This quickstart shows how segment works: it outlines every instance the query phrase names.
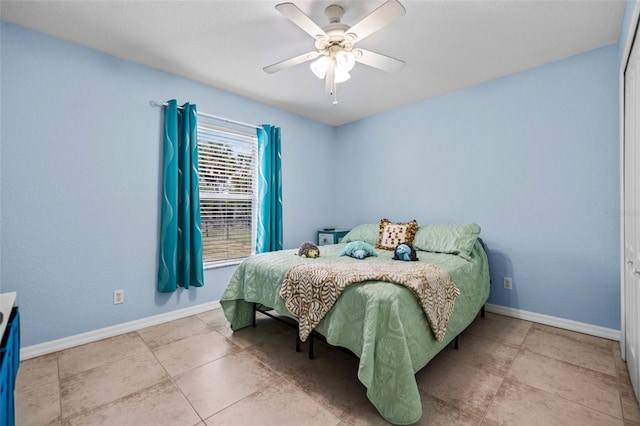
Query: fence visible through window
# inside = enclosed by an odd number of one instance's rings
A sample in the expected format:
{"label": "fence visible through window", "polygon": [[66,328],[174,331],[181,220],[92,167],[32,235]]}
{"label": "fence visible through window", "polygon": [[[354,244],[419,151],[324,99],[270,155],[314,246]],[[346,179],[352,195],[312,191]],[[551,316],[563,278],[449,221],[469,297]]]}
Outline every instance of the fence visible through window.
{"label": "fence visible through window", "polygon": [[255,253],[255,244],[257,205],[257,137],[250,134],[199,123],[198,128],[198,145],[201,228],[203,240],[203,255],[205,267],[227,264],[249,256]]}

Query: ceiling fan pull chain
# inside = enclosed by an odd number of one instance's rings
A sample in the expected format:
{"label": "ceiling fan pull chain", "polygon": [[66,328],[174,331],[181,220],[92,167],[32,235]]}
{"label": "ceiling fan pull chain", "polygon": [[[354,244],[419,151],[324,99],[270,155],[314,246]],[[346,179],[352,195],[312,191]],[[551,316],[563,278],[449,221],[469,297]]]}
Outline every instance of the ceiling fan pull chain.
{"label": "ceiling fan pull chain", "polygon": [[335,93],[335,72],[334,65],[335,64],[331,63],[327,71],[325,79],[325,89],[326,93],[331,94]]}

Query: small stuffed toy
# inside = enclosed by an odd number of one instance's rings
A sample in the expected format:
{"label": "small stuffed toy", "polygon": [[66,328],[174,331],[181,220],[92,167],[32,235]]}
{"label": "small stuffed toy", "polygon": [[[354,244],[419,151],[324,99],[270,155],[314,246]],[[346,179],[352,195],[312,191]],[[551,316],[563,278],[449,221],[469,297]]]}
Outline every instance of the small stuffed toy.
{"label": "small stuffed toy", "polygon": [[313,243],[308,241],[303,243],[302,243],[298,250],[295,254],[301,257],[306,258],[316,258],[320,256],[320,251],[318,247]]}
{"label": "small stuffed toy", "polygon": [[340,256],[349,256],[360,260],[370,256],[378,256],[373,247],[373,246],[363,241],[352,241],[344,248],[340,254]]}
{"label": "small stuffed toy", "polygon": [[366,251],[367,250],[362,249],[356,249],[351,255],[351,257],[361,260],[371,255]]}
{"label": "small stuffed toy", "polygon": [[418,261],[416,251],[412,245],[408,243],[401,243],[395,248],[394,253],[393,260],[414,261]]}

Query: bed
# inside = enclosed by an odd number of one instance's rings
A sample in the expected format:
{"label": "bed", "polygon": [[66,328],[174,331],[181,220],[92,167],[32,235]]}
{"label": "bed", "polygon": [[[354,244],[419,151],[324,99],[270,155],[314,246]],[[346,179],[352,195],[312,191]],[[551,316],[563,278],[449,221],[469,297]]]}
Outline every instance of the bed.
{"label": "bed", "polygon": [[[332,307],[315,327],[313,332],[322,336],[329,344],[346,348],[359,358],[358,378],[367,389],[367,397],[384,419],[393,424],[406,425],[418,421],[422,415],[422,404],[414,374],[425,366],[435,355],[455,339],[476,317],[483,307],[489,295],[489,274],[487,257],[479,237],[480,227],[474,223],[419,226],[412,237],[418,260],[412,264],[434,265],[447,272],[459,290],[452,312],[440,341],[436,340],[428,319],[412,291],[401,285],[380,281],[366,281],[346,286]],[[376,249],[377,256],[361,260],[339,255],[348,243],[359,240],[375,245],[381,237],[381,224],[364,224],[356,227],[347,234],[340,244],[320,246],[321,255],[317,260],[295,256],[296,250],[285,250],[252,256],[239,265],[221,299],[223,310],[233,329],[237,330],[252,324],[256,305],[272,310],[281,315],[296,319],[287,308],[280,294],[281,285],[290,268],[314,262],[337,262],[351,264],[407,264],[392,259],[393,251]]]}

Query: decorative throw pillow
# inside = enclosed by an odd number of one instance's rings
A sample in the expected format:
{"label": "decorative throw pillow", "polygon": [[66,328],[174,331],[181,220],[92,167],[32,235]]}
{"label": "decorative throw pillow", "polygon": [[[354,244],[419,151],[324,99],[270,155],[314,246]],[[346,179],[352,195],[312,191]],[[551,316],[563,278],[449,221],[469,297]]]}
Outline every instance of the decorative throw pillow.
{"label": "decorative throw pillow", "polygon": [[380,220],[379,229],[379,234],[378,241],[375,247],[378,248],[388,250],[394,250],[400,243],[412,243],[418,227],[418,224],[416,220],[406,223],[400,223],[390,222],[387,218]]}

